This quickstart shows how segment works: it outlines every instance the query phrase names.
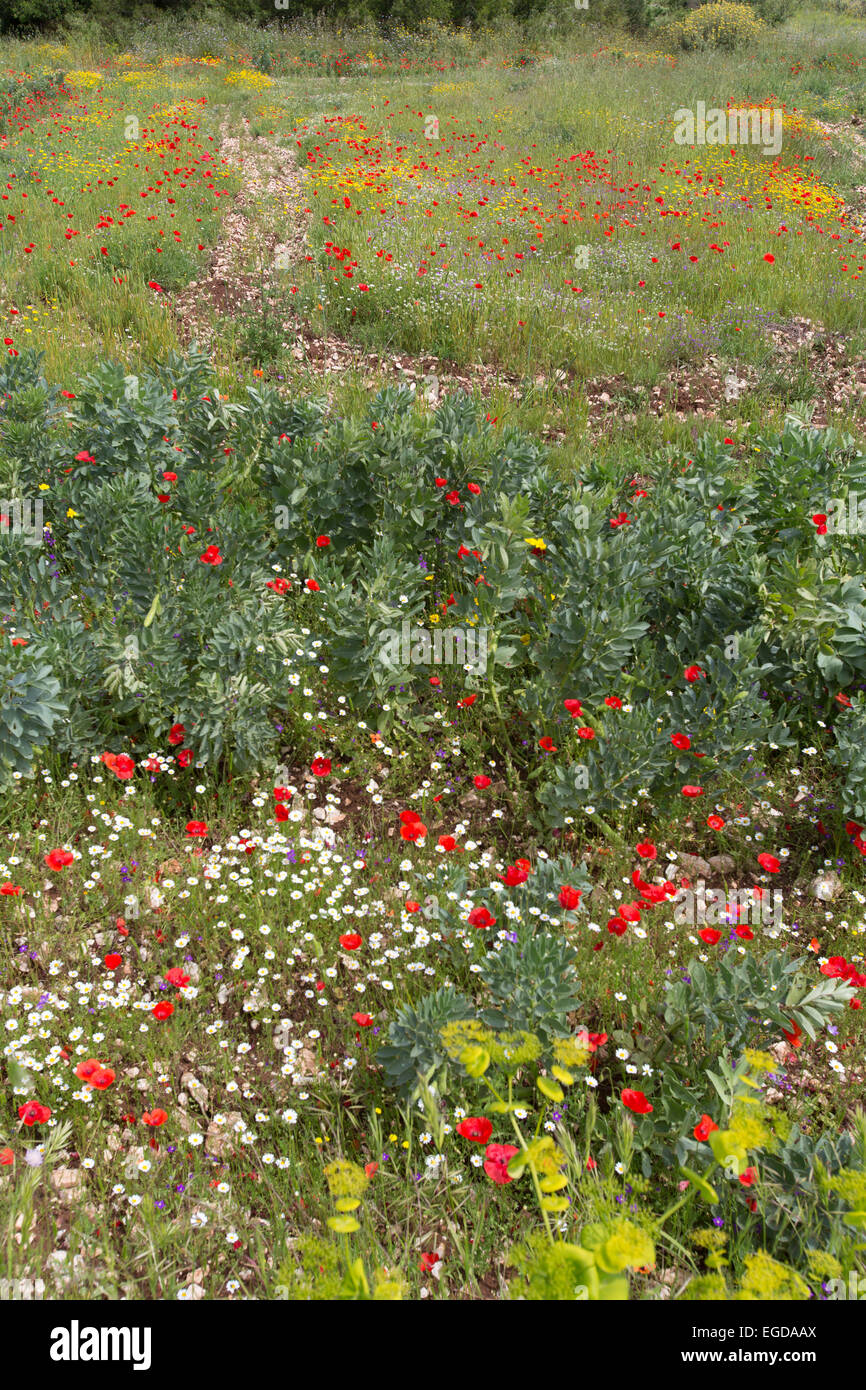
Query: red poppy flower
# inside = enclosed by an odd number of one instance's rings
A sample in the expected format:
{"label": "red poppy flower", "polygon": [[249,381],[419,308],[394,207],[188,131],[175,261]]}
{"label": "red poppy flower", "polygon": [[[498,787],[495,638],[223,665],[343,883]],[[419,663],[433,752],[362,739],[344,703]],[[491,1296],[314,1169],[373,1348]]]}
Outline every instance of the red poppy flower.
{"label": "red poppy flower", "polygon": [[415,914],[420,910],[420,903],[408,899],[404,905],[406,913]]}
{"label": "red poppy flower", "polygon": [[712,829],[718,831],[724,828],[725,822],[720,816],[714,814],[707,817],[707,825]]}
{"label": "red poppy flower", "polygon": [[566,699],[563,703],[565,708],[572,718],[576,718],[582,715],[582,705],[580,700],[576,699]]}
{"label": "red poppy flower", "polygon": [[527,881],[530,872],[522,866],[519,865],[509,866],[501,881],[507,886],[512,887],[519,886]]}
{"label": "red poppy flower", "polygon": [[766,253],[763,258],[766,263],[773,264],[775,261],[775,256],[771,253]]}
{"label": "red poppy flower", "polygon": [[418,818],[402,823],[400,831],[401,837],[405,840],[417,843],[417,841],[426,838],[427,833],[427,828]]}
{"label": "red poppy flower", "polygon": [[627,930],[628,924],[619,917],[615,916],[607,921],[607,930],[618,937],[621,937]]}
{"label": "red poppy flower", "polygon": [[489,1144],[485,1152],[484,1171],[496,1185],[503,1185],[513,1181],[507,1172],[508,1162],[520,1151],[516,1146],[508,1144]]}
{"label": "red poppy flower", "polygon": [[179,965],[171,968],[165,973],[164,978],[166,982],[178,988],[183,988],[190,983],[190,977]]}
{"label": "red poppy flower", "polygon": [[703,788],[698,786],[687,784],[681,790],[683,795],[690,798],[695,798],[701,796],[703,793]]}
{"label": "red poppy flower", "polygon": [[708,927],[701,930],[698,933],[699,938],[704,941],[707,945],[714,945],[718,943],[722,934],[720,930]]}
{"label": "red poppy flower", "polygon": [[104,958],[104,963],[107,969],[112,971],[118,968],[122,963],[122,956],[117,953],[109,953]]}
{"label": "red poppy flower", "polygon": [[74,861],[74,856],[68,851],[61,849],[55,849],[45,856],[44,861],[47,866],[54,871],[59,871]]}
{"label": "red poppy flower", "polygon": [[170,744],[174,746],[179,745],[183,743],[186,735],[186,730],[184,724],[176,723],[171,728],[167,737]]}
{"label": "red poppy flower", "polygon": [[75,457],[75,461],[94,463],[96,459],[86,450],[81,450]]}
{"label": "red poppy flower", "polygon": [[357,1012],[352,1017],[354,1022],[360,1027],[370,1027],[373,1023],[373,1019],[371,1015],[367,1013]]}
{"label": "red poppy flower", "polygon": [[475,702],[477,698],[477,694],[473,694],[463,698],[457,702],[457,708],[467,708],[472,706]]}
{"label": "red poppy flower", "polygon": [[18,1112],[19,1117],[26,1126],[30,1127],[36,1124],[46,1123],[52,1113],[49,1107],[43,1105],[36,1101],[29,1101],[19,1107]]}
{"label": "red poppy flower", "polygon": [[651,884],[640,883],[636,885],[639,889],[642,898],[652,905],[657,905],[665,901],[668,894],[664,886]]}
{"label": "red poppy flower", "polygon": [[636,844],[636,853],[643,859],[654,860],[657,858],[657,847],[651,842],[647,841]]}
{"label": "red poppy flower", "polygon": [[478,774],[473,779],[474,784],[477,789],[481,790],[485,789],[491,785],[491,779],[487,776],[483,774]]}
{"label": "red poppy flower", "polygon": [[208,835],[208,828],[205,822],[198,821],[189,821],[186,826],[186,833],[188,837],[196,838],[197,837],[204,837]]}
{"label": "red poppy flower", "polygon": [[0,1148],[0,1166],[10,1166],[14,1164],[14,1153],[12,1149],[8,1147]]}
{"label": "red poppy flower", "polygon": [[7,882],[0,885],[0,895],[7,896],[19,896],[22,890],[20,886],[14,886],[11,882]]}
{"label": "red poppy flower", "polygon": [[622,709],[623,703],[619,697],[613,696],[605,697],[604,702],[606,706],[616,709]]}
{"label": "red poppy flower", "polygon": [[202,563],[215,566],[221,564],[223,560],[218,547],[214,545],[209,545],[199,558]]}
{"label": "red poppy flower", "polygon": [[688,750],[691,746],[691,741],[689,736],[678,732],[671,735],[671,742],[673,746],[680,750]]}
{"label": "red poppy flower", "polygon": [[653,1112],[653,1107],[650,1103],[645,1095],[642,1091],[625,1088],[621,1094],[621,1100],[624,1106],[637,1114],[647,1114]]}
{"label": "red poppy flower", "polygon": [[449,852],[453,851],[456,847],[456,841],[454,837],[450,835],[441,835],[438,839],[438,844],[444,851]]}
{"label": "red poppy flower", "polygon": [[472,909],[469,914],[467,920],[470,925],[479,929],[488,929],[495,925],[497,919],[493,916],[485,906],[479,906]]}
{"label": "red poppy flower", "polygon": [[469,482],[467,486],[468,491],[474,495],[479,495],[481,491],[481,487],[477,484],[473,482]]}
{"label": "red poppy flower", "polygon": [[113,1069],[100,1066],[88,1077],[88,1084],[95,1089],[104,1090],[108,1088],[116,1080],[116,1075]]}
{"label": "red poppy flower", "polygon": [[706,1142],[711,1132],[718,1130],[719,1126],[714,1121],[711,1116],[706,1113],[702,1115],[700,1120],[693,1130],[694,1138],[700,1142]]}
{"label": "red poppy flower", "polygon": [[739,1175],[739,1182],[746,1187],[751,1187],[757,1179],[758,1175],[756,1168],[750,1166],[745,1169],[743,1173]]}
{"label": "red poppy flower", "polygon": [[758,862],[768,873],[778,873],[782,864],[779,859],[768,853],[763,853],[758,855]]}
{"label": "red poppy flower", "polygon": [[684,677],[687,682],[694,683],[703,676],[706,676],[706,672],[697,665],[690,665],[684,669]]}
{"label": "red poppy flower", "polygon": [[802,1046],[802,1032],[796,1021],[792,1021],[792,1028],[790,1032],[782,1028],[783,1035],[792,1047],[798,1049]]}
{"label": "red poppy flower", "polygon": [[306,582],[306,587],[308,591],[313,592],[320,592],[320,587],[317,582],[313,579],[308,579]]}
{"label": "red poppy flower", "polygon": [[493,1127],[491,1121],[485,1117],[467,1117],[457,1125],[456,1132],[464,1138],[472,1142],[476,1142],[485,1144],[489,1141]]}
{"label": "red poppy flower", "polygon": [[323,757],[316,757],[311,764],[311,770],[315,776],[322,777],[330,775],[331,771],[331,763],[330,759]]}
{"label": "red poppy flower", "polygon": [[192,749],[182,749],[177,755],[176,761],[179,767],[183,769],[189,766],[193,760],[194,754]]}
{"label": "red poppy flower", "polygon": [[571,911],[577,908],[582,894],[582,890],[578,890],[568,885],[562,885],[558,895],[558,900],[562,908],[567,911]]}
{"label": "red poppy flower", "polygon": [[748,926],[740,925],[735,928],[735,935],[742,940],[754,940],[754,934]]}
{"label": "red poppy flower", "polygon": [[316,538],[316,544],[318,548],[324,548],[330,546],[330,538],[326,535],[321,535]]}
{"label": "red poppy flower", "polygon": [[159,1021],[163,1021],[169,1018],[174,1011],[174,1005],[167,1001],[160,1001],[151,1011],[154,1017]]}
{"label": "red poppy flower", "polygon": [[539,741],[539,747],[543,750],[549,752],[558,751],[553,743],[551,736],[543,736]]}
{"label": "red poppy flower", "polygon": [[419,1268],[424,1273],[430,1273],[440,1261],[439,1255],[435,1252],[425,1252],[421,1254],[419,1262]]}
{"label": "red poppy flower", "polygon": [[831,978],[844,978],[849,968],[848,964],[845,958],[840,956],[833,956],[828,959],[820,968],[822,974]]}
{"label": "red poppy flower", "polygon": [[363,942],[361,935],[355,932],[340,935],[339,941],[340,945],[347,951],[353,951],[359,949]]}
{"label": "red poppy flower", "polygon": [[142,1116],[142,1122],[149,1127],[158,1127],[165,1123],[168,1118],[167,1113],[162,1109],[158,1108],[150,1112],[145,1112]]}

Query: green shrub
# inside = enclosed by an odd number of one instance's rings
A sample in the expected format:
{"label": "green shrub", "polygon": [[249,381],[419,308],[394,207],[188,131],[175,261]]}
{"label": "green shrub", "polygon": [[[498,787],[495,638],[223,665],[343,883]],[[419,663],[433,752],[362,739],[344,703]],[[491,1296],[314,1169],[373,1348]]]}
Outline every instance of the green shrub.
{"label": "green shrub", "polygon": [[[731,772],[748,780],[753,747],[820,742],[838,762],[842,812],[859,814],[863,804],[858,684],[866,680],[866,587],[860,579],[857,531],[820,535],[812,519],[834,499],[866,490],[866,461],[851,438],[788,421],[782,432],[755,440],[756,471],[740,481],[725,447],[707,437],[694,443],[687,475],[668,450],[640,463],[654,482],[625,515],[616,484],[590,470],[580,484],[565,481],[547,466],[544,449],[512,428],[493,427],[464,396],[423,412],[407,388],[381,390],[361,416],[335,420],[320,400],[288,401],[274,390],[249,388],[241,401],[223,400],[204,356],[175,357],[138,379],[107,363],[79,381],[68,399],[40,378],[37,359],[25,352],[0,368],[0,494],[42,505],[52,544],[46,548],[11,534],[0,535],[0,603],[17,618],[13,633],[51,664],[63,719],[21,735],[23,763],[39,748],[76,756],[108,748],[160,748],[173,722],[185,724],[198,763],[251,770],[274,764],[286,742],[305,755],[313,733],[301,723],[297,684],[326,664],[329,690],[386,736],[398,727],[418,742],[438,726],[443,706],[474,698],[470,737],[494,740],[513,783],[527,778],[527,811],[537,827],[561,827],[651,798],[659,809],[682,806],[682,789],[699,779],[701,796]],[[402,642],[406,630],[484,636],[484,662]],[[701,761],[671,745],[675,730],[687,730]],[[215,545],[219,563],[201,561]]]}
{"label": "green shrub", "polygon": [[744,46],[758,37],[763,27],[763,21],[750,5],[735,3],[730,0],[718,0],[718,2],[699,6],[686,17],[667,26],[665,30],[666,36],[686,50],[712,48],[733,49]]}

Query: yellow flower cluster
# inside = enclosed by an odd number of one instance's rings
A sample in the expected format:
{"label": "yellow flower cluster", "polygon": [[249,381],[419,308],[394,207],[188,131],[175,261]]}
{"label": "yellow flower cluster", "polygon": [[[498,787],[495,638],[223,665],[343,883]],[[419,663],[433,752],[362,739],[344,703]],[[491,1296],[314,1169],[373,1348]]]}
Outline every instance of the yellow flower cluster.
{"label": "yellow flower cluster", "polygon": [[105,80],[103,74],[86,70],[72,70],[66,74],[64,80],[66,85],[75,88],[94,88],[102,84]]}
{"label": "yellow flower cluster", "polygon": [[36,46],[36,52],[43,61],[50,64],[55,68],[59,68],[64,64],[64,60],[68,57],[69,51],[65,45],[61,45],[49,43],[43,43]]}
{"label": "yellow flower cluster", "polygon": [[666,35],[685,49],[714,48],[736,48],[756,38],[765,27],[764,23],[748,4],[732,3],[728,0],[720,0],[696,8],[686,19],[671,24],[666,30]]}
{"label": "yellow flower cluster", "polygon": [[325,1175],[332,1198],[358,1200],[368,1186],[368,1179],[363,1169],[358,1165],[344,1159],[337,1159],[325,1168]]}
{"label": "yellow flower cluster", "polygon": [[255,71],[240,69],[240,70],[226,74],[225,81],[226,85],[240,86],[249,91],[263,91],[273,86],[273,80],[265,74]]}

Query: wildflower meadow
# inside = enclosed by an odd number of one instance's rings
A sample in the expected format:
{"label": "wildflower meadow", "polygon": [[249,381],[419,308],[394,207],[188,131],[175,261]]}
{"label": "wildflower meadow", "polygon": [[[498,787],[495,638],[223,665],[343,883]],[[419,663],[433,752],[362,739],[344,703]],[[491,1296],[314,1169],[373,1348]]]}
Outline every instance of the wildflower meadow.
{"label": "wildflower meadow", "polygon": [[[176,9],[0,3],[0,1299],[49,1311],[52,1362],[118,1360],[167,1369],[169,1342],[139,1353],[129,1325],[107,1350],[96,1304],[141,1303],[108,1319],[144,1325],[158,1304],[257,1302],[593,1301],[646,1307],[672,1358],[826,1362],[808,1340],[848,1328],[836,1304],[866,1298],[866,499],[866,13],[861,0],[798,8],[792,3],[460,5]],[[722,1310],[733,1302],[809,1304],[796,1310]]]}

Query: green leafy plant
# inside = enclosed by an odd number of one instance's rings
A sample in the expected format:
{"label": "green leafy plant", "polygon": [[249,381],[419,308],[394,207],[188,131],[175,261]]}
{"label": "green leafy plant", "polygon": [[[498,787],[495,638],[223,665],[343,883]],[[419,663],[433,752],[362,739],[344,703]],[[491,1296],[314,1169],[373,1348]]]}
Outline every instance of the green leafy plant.
{"label": "green leafy plant", "polygon": [[523,1029],[537,1034],[548,1048],[553,1038],[569,1032],[567,1016],[579,1007],[580,997],[574,962],[574,949],[566,940],[540,933],[524,944],[508,942],[497,952],[489,954],[481,968],[481,978],[492,996],[493,1006],[482,1010],[480,1016],[484,1023],[494,1029]]}
{"label": "green leafy plant", "polygon": [[692,959],[686,968],[688,979],[676,982],[665,993],[664,1020],[673,1035],[683,1037],[687,1043],[700,1030],[707,1049],[720,1037],[731,1053],[743,1046],[758,1046],[781,1031],[792,1031],[794,1024],[814,1040],[817,1030],[846,1006],[856,991],[839,979],[823,978],[813,984],[807,979],[800,960],[786,951],[772,951],[762,956],[724,957],[715,970],[709,970],[698,960]]}
{"label": "green leafy plant", "polygon": [[389,1026],[387,1043],[379,1049],[376,1055],[388,1081],[405,1099],[410,1095],[421,1077],[428,1078],[445,1065],[447,1054],[441,1042],[441,1029],[450,1022],[472,1018],[473,1009],[469,1000],[449,986],[445,986],[430,994],[423,995],[416,1005],[407,1005],[401,1008]]}

